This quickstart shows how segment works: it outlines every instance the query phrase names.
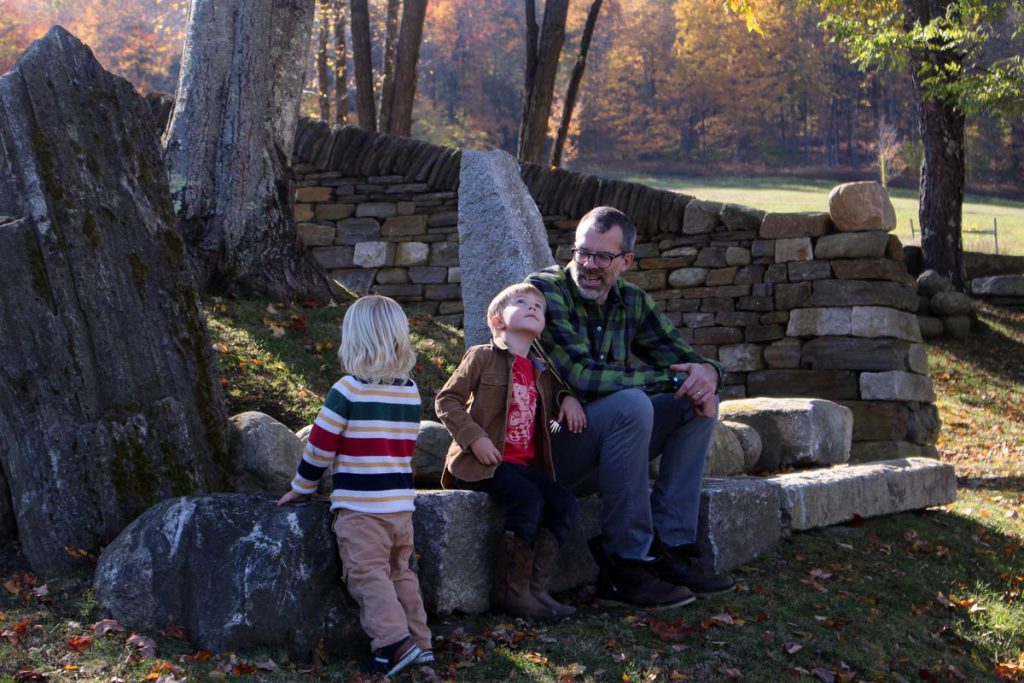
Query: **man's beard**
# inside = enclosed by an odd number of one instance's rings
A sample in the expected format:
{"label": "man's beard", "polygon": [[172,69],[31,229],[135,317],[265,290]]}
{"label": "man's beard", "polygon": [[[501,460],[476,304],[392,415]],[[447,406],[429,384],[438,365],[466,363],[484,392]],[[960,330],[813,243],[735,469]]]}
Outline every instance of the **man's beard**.
{"label": "man's beard", "polygon": [[[591,271],[588,273],[577,264],[574,264],[570,271],[575,285],[581,296],[585,299],[595,301],[607,293],[610,289],[606,284],[600,271]],[[597,287],[585,286],[580,282],[580,278],[589,274],[595,274],[600,279]]]}

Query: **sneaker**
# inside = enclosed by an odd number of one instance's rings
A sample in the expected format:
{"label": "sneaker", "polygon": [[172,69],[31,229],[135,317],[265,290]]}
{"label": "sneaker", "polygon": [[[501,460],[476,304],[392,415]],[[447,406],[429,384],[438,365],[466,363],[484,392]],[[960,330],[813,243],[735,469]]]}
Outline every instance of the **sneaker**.
{"label": "sneaker", "polygon": [[701,565],[696,543],[673,547],[661,545],[658,561],[658,569],[661,579],[673,584],[685,586],[695,593],[702,595],[728,592],[734,590],[736,584],[734,578],[728,573],[714,571]]}
{"label": "sneaker", "polygon": [[434,655],[431,649],[427,649],[425,650],[421,649],[421,651],[414,661],[414,665],[424,665],[432,663],[435,661]]}
{"label": "sneaker", "polygon": [[381,674],[387,677],[391,677],[416,661],[423,651],[408,637],[401,641],[381,648],[374,652],[367,668],[370,675]]}
{"label": "sneaker", "polygon": [[658,609],[683,606],[695,601],[695,596],[687,587],[668,583],[657,576],[657,562],[622,558],[609,558],[605,552],[599,536],[589,541],[590,549],[599,567],[596,599],[601,604]]}

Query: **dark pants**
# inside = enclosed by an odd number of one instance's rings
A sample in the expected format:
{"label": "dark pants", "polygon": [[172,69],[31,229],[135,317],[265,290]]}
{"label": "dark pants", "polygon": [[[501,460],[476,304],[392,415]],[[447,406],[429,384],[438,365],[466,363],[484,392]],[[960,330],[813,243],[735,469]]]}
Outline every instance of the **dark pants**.
{"label": "dark pants", "polygon": [[541,527],[549,529],[561,546],[576,517],[576,500],[574,494],[543,473],[524,465],[509,463],[500,463],[496,469],[493,478],[472,482],[462,482],[465,488],[488,493],[496,497],[506,508],[505,530],[512,532],[532,547]]}

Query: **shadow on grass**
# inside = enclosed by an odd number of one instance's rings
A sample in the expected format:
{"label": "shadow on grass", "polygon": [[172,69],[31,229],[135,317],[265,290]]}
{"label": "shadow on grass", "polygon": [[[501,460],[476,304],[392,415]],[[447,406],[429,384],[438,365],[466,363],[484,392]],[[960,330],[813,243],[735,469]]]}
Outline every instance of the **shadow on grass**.
{"label": "shadow on grass", "polygon": [[863,680],[994,680],[999,663],[1014,660],[1024,647],[1024,616],[1019,575],[1020,539],[948,509],[870,519],[857,526],[840,526],[792,535],[756,561],[737,570],[740,591],[700,600],[690,606],[662,612],[605,609],[589,602],[577,603],[580,618],[550,627],[529,627],[498,616],[450,618],[439,623],[439,671],[458,666],[459,680],[504,680],[525,675],[531,680],[571,680],[565,676],[581,669],[601,680],[722,680],[740,675],[747,680],[829,680],[828,673],[840,680]]}
{"label": "shadow on grass", "polygon": [[[987,373],[1001,377],[1012,384],[1024,384],[1024,312],[1015,312],[1004,308],[983,304],[978,307],[979,324],[973,328],[967,340],[962,342],[948,339],[935,340],[934,345],[964,363],[975,366]],[[1012,331],[1009,335],[995,325],[1003,326]]]}

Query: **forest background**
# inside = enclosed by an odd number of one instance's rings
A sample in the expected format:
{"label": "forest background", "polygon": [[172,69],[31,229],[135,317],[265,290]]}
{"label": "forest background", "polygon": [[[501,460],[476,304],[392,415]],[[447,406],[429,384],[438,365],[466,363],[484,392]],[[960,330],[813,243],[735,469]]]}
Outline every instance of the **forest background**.
{"label": "forest background", "polygon": [[[607,0],[600,12],[563,158],[568,168],[606,174],[660,173],[691,176],[783,174],[819,178],[878,178],[880,159],[886,159],[890,183],[915,188],[921,156],[919,122],[909,75],[857,68],[821,26],[821,14],[800,0],[772,0],[758,12],[763,34],[749,31],[744,19],[723,9],[721,0]],[[515,154],[521,108],[525,57],[523,1],[519,0],[430,0],[424,25],[412,135],[434,143],[473,148],[501,148]],[[8,70],[27,45],[54,24],[61,24],[91,46],[105,67],[132,81],[141,93],[175,91],[188,9],[188,0],[0,0],[0,74]],[[1013,198],[1024,198],[1024,117],[1008,122],[980,115],[967,118],[967,190]],[[350,37],[339,50],[334,25],[345,20],[345,2],[321,0],[310,48],[303,107],[305,115],[320,116],[316,52],[325,43],[330,107],[340,86],[348,111],[330,111],[331,122],[356,121]],[[553,135],[590,4],[589,0],[572,0],[548,133]],[[383,72],[386,0],[369,0],[376,78]]]}

